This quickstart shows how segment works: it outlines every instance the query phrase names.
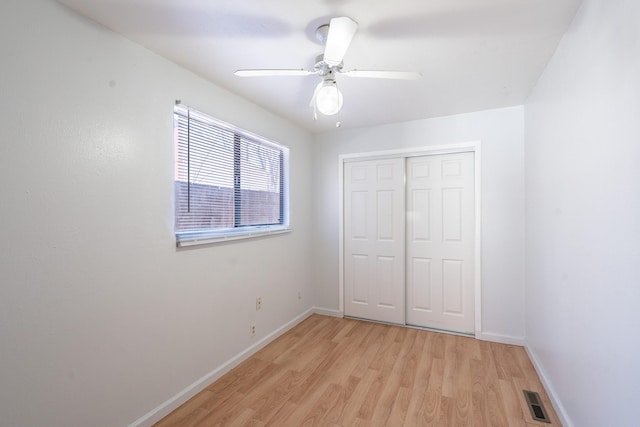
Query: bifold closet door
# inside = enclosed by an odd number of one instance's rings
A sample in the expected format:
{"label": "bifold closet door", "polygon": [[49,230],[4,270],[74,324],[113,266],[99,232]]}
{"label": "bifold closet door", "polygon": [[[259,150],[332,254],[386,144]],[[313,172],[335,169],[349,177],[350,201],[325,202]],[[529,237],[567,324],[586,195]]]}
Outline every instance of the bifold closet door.
{"label": "bifold closet door", "polygon": [[345,315],[355,317],[399,324],[404,324],[405,288],[404,278],[405,262],[404,258],[405,204],[404,170],[405,159],[396,159],[348,162],[344,163],[344,263]]}
{"label": "bifold closet door", "polygon": [[406,274],[407,307],[406,320],[407,324],[465,333],[474,333],[474,256],[475,220],[474,153],[464,153],[414,157],[407,159],[407,197]]}

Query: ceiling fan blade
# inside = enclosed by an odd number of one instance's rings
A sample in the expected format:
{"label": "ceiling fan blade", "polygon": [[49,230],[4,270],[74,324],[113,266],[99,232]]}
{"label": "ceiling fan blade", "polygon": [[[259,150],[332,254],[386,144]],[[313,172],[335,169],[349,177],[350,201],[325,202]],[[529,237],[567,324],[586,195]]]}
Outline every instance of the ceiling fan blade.
{"label": "ceiling fan blade", "polygon": [[331,19],[328,32],[324,55],[324,62],[331,67],[338,65],[341,63],[354,36],[358,26],[358,24],[350,18],[346,17],[340,17]]}
{"label": "ceiling fan blade", "polygon": [[310,71],[302,69],[240,69],[242,70],[237,70],[234,74],[241,77],[250,77],[273,76],[305,76],[313,74],[318,74],[314,71]]}
{"label": "ceiling fan blade", "polygon": [[350,77],[369,78],[397,79],[402,80],[417,80],[422,78],[422,74],[419,72],[397,71],[388,71],[366,70],[352,70],[350,71],[343,72],[339,73]]}

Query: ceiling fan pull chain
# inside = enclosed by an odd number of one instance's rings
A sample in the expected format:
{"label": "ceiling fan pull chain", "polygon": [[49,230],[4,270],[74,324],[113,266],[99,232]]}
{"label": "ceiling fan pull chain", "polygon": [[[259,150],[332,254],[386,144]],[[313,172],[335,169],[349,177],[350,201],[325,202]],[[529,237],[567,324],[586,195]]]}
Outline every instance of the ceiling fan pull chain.
{"label": "ceiling fan pull chain", "polygon": [[[336,128],[342,127],[341,126],[341,121],[340,114],[341,108],[340,108],[337,113],[337,115]],[[335,83],[336,95],[336,97],[339,99],[341,96],[340,92],[337,85],[337,80]]]}

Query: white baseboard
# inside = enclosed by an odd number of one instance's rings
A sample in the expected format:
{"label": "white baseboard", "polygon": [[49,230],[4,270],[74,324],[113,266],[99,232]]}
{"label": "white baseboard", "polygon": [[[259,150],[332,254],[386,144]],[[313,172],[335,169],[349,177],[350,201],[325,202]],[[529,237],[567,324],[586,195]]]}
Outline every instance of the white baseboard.
{"label": "white baseboard", "polygon": [[304,320],[315,312],[315,308],[307,310],[235,356],[220,366],[216,368],[146,414],[129,425],[129,427],[149,427],[156,423],[205,388],[265,346]]}
{"label": "white baseboard", "polygon": [[345,317],[342,311],[324,308],[322,307],[315,307],[315,305],[312,309],[314,314],[318,314],[328,316],[341,318]]}
{"label": "white baseboard", "polygon": [[570,421],[565,409],[557,395],[542,366],[535,352],[526,343],[525,348],[534,367],[546,391],[561,422],[564,427],[573,427],[573,425]]}
{"label": "white baseboard", "polygon": [[525,346],[525,339],[522,337],[515,337],[504,335],[487,332],[483,332],[477,331],[475,335],[476,338],[481,340],[488,341],[505,344],[521,346]]}

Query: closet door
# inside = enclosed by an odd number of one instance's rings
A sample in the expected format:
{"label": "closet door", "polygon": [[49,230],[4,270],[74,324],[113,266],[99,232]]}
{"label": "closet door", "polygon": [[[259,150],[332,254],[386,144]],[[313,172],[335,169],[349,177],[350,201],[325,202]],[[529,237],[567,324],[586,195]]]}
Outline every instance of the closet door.
{"label": "closet door", "polygon": [[461,153],[407,158],[407,241],[406,248],[407,324],[465,333],[474,333],[474,227],[475,223],[474,153]]}
{"label": "closet door", "polygon": [[344,162],[344,263],[345,315],[355,317],[399,324],[404,324],[405,287],[404,282],[404,246],[405,218],[404,159]]}

